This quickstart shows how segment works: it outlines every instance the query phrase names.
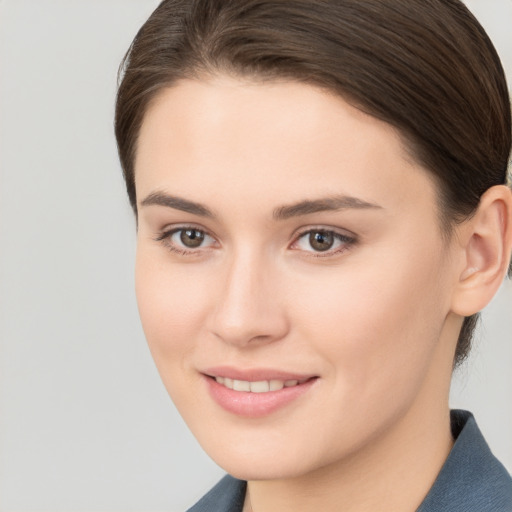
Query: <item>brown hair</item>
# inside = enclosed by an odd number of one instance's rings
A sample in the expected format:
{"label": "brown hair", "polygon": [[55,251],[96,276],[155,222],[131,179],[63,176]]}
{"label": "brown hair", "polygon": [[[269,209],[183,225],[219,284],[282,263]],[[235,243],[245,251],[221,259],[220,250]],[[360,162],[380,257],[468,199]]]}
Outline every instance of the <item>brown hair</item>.
{"label": "brown hair", "polygon": [[[475,212],[482,194],[491,186],[506,183],[511,143],[511,112],[506,80],[498,55],[482,27],[460,0],[163,0],[138,33],[122,62],[122,75],[117,97],[115,127],[119,153],[131,205],[137,213],[134,168],[138,134],[150,101],[163,89],[184,78],[198,78],[222,72],[262,80],[285,78],[315,85],[333,91],[358,108],[396,127],[413,157],[433,174],[438,184],[440,213],[444,232],[449,234],[454,222],[460,222]],[[455,364],[460,363],[468,354],[478,314],[464,319],[457,346]]]}

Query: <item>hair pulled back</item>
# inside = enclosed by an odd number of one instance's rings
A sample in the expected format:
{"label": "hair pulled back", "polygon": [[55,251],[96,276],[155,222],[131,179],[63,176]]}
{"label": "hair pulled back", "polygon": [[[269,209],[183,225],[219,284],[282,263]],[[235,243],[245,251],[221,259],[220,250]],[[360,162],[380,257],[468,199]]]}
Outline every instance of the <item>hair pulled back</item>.
{"label": "hair pulled back", "polygon": [[[122,77],[117,96],[115,129],[120,159],[131,205],[137,213],[134,166],[139,131],[149,104],[161,90],[184,78],[199,78],[224,73],[256,80],[290,79],[331,90],[359,109],[397,128],[412,157],[430,172],[438,185],[440,219],[446,235],[454,224],[471,216],[478,207],[481,195],[492,186],[506,183],[511,144],[511,120],[510,103],[505,76],[497,52],[481,26],[460,0],[164,0],[138,32],[122,63]],[[464,319],[456,350],[455,365],[467,357],[478,314]]]}

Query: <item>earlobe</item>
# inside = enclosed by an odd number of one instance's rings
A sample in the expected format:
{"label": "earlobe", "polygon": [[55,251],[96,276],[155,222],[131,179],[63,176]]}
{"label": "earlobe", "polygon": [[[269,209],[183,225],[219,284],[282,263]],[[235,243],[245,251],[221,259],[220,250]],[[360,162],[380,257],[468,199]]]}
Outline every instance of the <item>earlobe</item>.
{"label": "earlobe", "polygon": [[452,311],[462,316],[469,316],[482,310],[490,301],[500,286],[508,270],[512,248],[512,192],[508,187],[501,185],[493,187],[486,191],[482,197],[478,208],[474,216],[461,227],[460,239],[463,245],[463,267],[459,274],[452,304]]}

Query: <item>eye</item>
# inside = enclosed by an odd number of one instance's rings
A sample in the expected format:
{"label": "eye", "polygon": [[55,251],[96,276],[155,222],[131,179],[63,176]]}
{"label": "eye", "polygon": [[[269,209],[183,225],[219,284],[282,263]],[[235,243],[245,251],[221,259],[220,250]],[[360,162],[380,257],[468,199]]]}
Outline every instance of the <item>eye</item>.
{"label": "eye", "polygon": [[300,235],[290,248],[301,250],[306,252],[321,253],[325,253],[326,256],[343,252],[356,242],[355,238],[332,230],[324,229],[310,229]]}
{"label": "eye", "polygon": [[184,254],[200,249],[212,247],[216,243],[215,239],[202,230],[194,227],[179,227],[163,232],[156,240],[164,243],[171,250]]}
{"label": "eye", "polygon": [[202,245],[205,239],[205,233],[199,230],[195,229],[183,229],[174,233],[173,237],[179,236],[179,242],[188,248],[196,248]]}

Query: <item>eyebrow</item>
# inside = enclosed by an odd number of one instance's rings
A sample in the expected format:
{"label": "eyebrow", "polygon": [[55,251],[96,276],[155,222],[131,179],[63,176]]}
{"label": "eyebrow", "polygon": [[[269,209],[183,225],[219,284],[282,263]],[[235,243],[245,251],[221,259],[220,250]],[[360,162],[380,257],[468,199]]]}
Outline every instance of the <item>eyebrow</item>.
{"label": "eyebrow", "polygon": [[[294,217],[301,216],[324,211],[336,211],[346,209],[382,209],[380,205],[374,204],[355,197],[343,195],[310,200],[305,200],[289,205],[282,206],[273,210],[273,218],[276,220],[285,220]],[[163,192],[153,192],[146,197],[140,204],[144,206],[157,205],[175,209],[203,217],[214,218],[215,216],[213,212],[203,204],[195,202],[179,197],[170,195]]]}
{"label": "eyebrow", "polygon": [[162,206],[179,210],[199,216],[213,218],[215,214],[205,206],[199,203],[198,203],[178,197],[169,195],[161,192],[155,192],[150,194],[141,202],[141,206],[146,206],[155,205]]}
{"label": "eyebrow", "polygon": [[274,210],[273,214],[273,218],[277,220],[285,220],[295,216],[299,216],[326,211],[336,211],[346,209],[383,209],[380,205],[371,203],[355,197],[342,195],[312,200],[306,200],[290,205],[280,207]]}

